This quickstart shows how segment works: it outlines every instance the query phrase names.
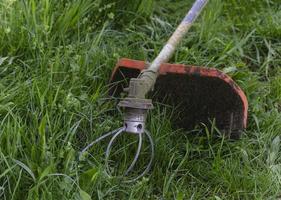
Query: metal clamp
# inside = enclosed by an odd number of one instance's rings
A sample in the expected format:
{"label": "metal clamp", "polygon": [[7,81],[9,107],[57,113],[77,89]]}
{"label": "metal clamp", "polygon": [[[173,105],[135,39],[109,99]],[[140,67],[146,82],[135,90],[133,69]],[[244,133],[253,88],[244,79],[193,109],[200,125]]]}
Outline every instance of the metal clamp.
{"label": "metal clamp", "polygon": [[137,134],[140,134],[144,132],[145,128],[145,123],[148,111],[153,108],[153,105],[151,100],[150,99],[146,99],[130,98],[128,97],[123,100],[119,102],[118,106],[124,108],[124,122],[125,132]]}

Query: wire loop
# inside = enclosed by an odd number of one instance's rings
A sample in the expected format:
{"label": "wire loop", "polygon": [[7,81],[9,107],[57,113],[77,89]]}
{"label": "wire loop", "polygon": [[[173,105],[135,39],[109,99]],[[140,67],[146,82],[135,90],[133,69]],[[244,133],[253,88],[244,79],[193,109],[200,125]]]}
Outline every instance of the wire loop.
{"label": "wire loop", "polygon": [[[105,156],[105,165],[106,173],[110,176],[114,177],[111,172],[108,162],[110,155],[112,147],[117,137],[124,133],[125,127],[121,127],[103,135],[92,142],[88,145],[80,152],[79,157],[79,161],[84,153],[95,144],[109,136],[113,135],[106,149]],[[150,159],[143,172],[136,177],[129,179],[124,180],[124,182],[133,182],[139,179],[145,175],[149,170],[151,167],[153,161],[154,155],[154,145],[153,140],[149,132],[150,131],[145,130],[144,133],[148,138],[150,146]],[[140,155],[141,150],[143,141],[143,137],[142,133],[136,135],[138,135],[138,146],[133,160],[130,165],[125,172],[123,176],[120,177],[120,178],[128,176],[128,175],[133,169]]]}

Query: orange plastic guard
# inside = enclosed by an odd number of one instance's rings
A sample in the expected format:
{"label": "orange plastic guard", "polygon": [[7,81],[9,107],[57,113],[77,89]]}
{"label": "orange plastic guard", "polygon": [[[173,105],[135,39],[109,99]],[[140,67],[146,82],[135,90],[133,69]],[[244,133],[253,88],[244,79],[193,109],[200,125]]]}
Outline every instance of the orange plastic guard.
{"label": "orange plastic guard", "polygon": [[[185,65],[181,64],[162,64],[159,71],[159,76],[152,94],[153,101],[160,101],[175,106],[178,112],[176,118],[175,125],[180,128],[191,130],[202,123],[207,125],[211,122],[215,121],[217,128],[222,132],[228,135],[232,138],[238,138],[245,127],[246,129],[247,121],[248,103],[245,94],[237,84],[227,75],[217,69]],[[125,87],[127,87],[130,78],[135,78],[139,75],[140,71],[147,67],[147,63],[143,61],[134,60],[123,58],[118,61],[118,62],[112,73],[110,81],[111,82],[110,95],[118,97]]]}

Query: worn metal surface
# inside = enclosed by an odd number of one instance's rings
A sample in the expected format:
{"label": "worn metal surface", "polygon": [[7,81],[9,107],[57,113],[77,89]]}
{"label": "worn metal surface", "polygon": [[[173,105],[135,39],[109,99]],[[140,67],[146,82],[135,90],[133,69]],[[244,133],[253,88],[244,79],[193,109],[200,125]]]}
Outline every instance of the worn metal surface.
{"label": "worn metal surface", "polygon": [[[169,96],[171,97],[170,101],[165,101],[165,103],[177,106],[181,113],[174,124],[181,128],[187,129],[191,129],[199,123],[203,123],[210,118],[215,118],[219,129],[233,135],[235,130],[237,133],[247,127],[248,104],[246,96],[239,86],[227,75],[217,69],[183,65],[184,64],[173,64],[163,63],[159,69],[159,77],[155,86],[155,91],[150,95],[154,97],[153,101],[159,101],[163,102],[164,97]],[[118,96],[123,90],[123,88],[128,86],[126,79],[138,77],[141,71],[147,68],[148,63],[141,61],[123,58],[119,60],[113,71],[110,81],[112,85],[110,92],[111,95]]]}
{"label": "worn metal surface", "polygon": [[170,38],[159,54],[151,64],[149,68],[147,69],[154,71],[154,72],[158,72],[159,68],[162,63],[168,62],[169,59],[173,54],[175,50],[178,45],[190,28],[206,4],[207,4],[208,0],[197,0],[184,18]]}
{"label": "worn metal surface", "polygon": [[[158,75],[158,71],[160,67],[161,64],[167,62],[174,52],[179,43],[181,42],[184,36],[188,31],[206,4],[207,4],[208,0],[196,0],[192,7],[179,25],[175,31],[164,46],[158,55],[152,62],[146,70],[142,71],[142,72],[138,78],[139,86],[136,91],[135,96],[136,94],[136,98],[145,98],[145,96],[153,87],[156,81]],[[129,97],[133,95],[129,93]],[[132,87],[130,83],[129,88]]]}
{"label": "worn metal surface", "polygon": [[141,134],[144,132],[145,128],[145,123],[148,110],[152,109],[153,108],[152,101],[149,99],[144,99],[132,98],[128,97],[130,98],[126,98],[119,102],[118,106],[122,108],[124,108],[124,122],[125,132],[136,134]]}

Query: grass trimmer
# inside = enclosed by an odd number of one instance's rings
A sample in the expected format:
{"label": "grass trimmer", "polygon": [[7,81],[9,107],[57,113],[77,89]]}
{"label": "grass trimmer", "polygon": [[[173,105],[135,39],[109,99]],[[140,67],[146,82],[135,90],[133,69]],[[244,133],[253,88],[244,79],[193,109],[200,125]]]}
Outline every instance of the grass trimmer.
{"label": "grass trimmer", "polygon": [[242,130],[246,127],[247,115],[247,100],[245,95],[236,83],[228,76],[217,69],[166,63],[173,54],[176,48],[198,16],[209,0],[196,0],[192,7],[158,55],[151,64],[141,61],[133,60],[124,58],[120,59],[113,71],[111,78],[111,83],[115,83],[109,92],[114,96],[119,96],[122,91],[128,92],[128,96],[120,101],[118,106],[124,109],[124,126],[102,136],[91,143],[81,151],[85,152],[96,143],[109,136],[113,136],[108,144],[105,157],[105,163],[108,173],[110,173],[108,161],[112,146],[117,137],[123,133],[135,134],[139,139],[137,150],[134,158],[131,164],[125,173],[126,177],[136,164],[141,151],[144,134],[149,140],[151,153],[149,162],[143,172],[129,181],[135,180],[143,176],[150,169],[154,154],[154,144],[149,132],[145,127],[146,120],[148,111],[153,108],[152,99],[147,99],[148,93],[153,93],[153,100],[160,101],[166,96],[170,96],[170,103],[179,107],[180,112],[178,115],[175,125],[180,128],[191,130],[199,124],[207,124],[215,121],[215,124],[219,131],[232,138],[238,138]]}

